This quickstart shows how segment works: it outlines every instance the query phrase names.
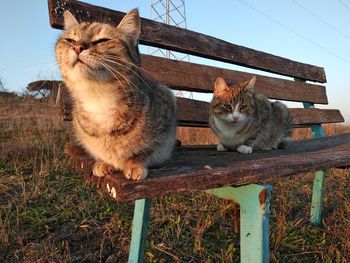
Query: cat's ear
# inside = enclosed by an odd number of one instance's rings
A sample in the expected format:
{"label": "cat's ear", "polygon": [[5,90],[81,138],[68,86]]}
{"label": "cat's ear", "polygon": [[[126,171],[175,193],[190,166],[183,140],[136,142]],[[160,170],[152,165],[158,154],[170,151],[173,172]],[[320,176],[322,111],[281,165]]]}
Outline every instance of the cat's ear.
{"label": "cat's ear", "polygon": [[215,81],[214,90],[214,96],[219,97],[225,92],[229,90],[229,86],[228,88],[226,81],[223,78],[219,77],[217,77]]}
{"label": "cat's ear", "polygon": [[140,36],[141,28],[141,23],[139,15],[138,9],[133,9],[127,13],[119,24],[117,28],[125,32],[128,37],[132,42],[135,46],[138,42],[139,36]]}
{"label": "cat's ear", "polygon": [[66,10],[65,12],[64,10],[64,29],[67,29],[75,25],[79,25],[79,23],[74,16],[70,11]]}
{"label": "cat's ear", "polygon": [[256,80],[256,76],[254,76],[251,80],[250,79],[244,89],[246,92],[253,93],[254,91]]}

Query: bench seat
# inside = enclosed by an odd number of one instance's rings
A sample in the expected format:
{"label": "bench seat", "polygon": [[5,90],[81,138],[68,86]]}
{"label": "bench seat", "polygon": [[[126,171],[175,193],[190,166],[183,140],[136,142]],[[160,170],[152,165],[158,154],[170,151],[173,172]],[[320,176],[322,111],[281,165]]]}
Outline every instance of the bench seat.
{"label": "bench seat", "polygon": [[343,167],[350,163],[350,133],[335,136],[299,141],[293,141],[287,150],[275,150],[267,152],[257,152],[247,155],[234,152],[217,152],[215,145],[183,146],[177,147],[171,160],[164,166],[150,170],[149,177],[144,180],[139,181],[127,180],[120,172],[107,176],[99,181],[97,177],[92,176],[91,169],[93,161],[80,146],[73,144],[66,145],[65,151],[73,160],[74,166],[78,171],[82,171],[86,179],[99,185],[103,190],[108,192],[118,201],[128,201],[146,198],[151,198],[171,193],[190,192],[225,186],[239,186],[254,183],[261,183],[302,172],[307,172],[335,167]]}

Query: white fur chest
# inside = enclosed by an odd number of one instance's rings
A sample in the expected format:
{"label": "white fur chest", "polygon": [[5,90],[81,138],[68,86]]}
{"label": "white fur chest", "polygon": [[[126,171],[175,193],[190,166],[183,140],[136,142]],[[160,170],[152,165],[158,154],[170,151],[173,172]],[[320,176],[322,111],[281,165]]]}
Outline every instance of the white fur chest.
{"label": "white fur chest", "polygon": [[242,143],[246,140],[246,137],[236,133],[241,131],[245,123],[242,122],[234,124],[234,125],[226,123],[226,122],[219,119],[214,116],[213,115],[213,120],[216,127],[220,132],[220,141],[224,144],[228,146],[232,146],[233,147],[238,145]]}
{"label": "white fur chest", "polygon": [[101,86],[96,84],[92,84],[87,81],[81,81],[71,89],[75,100],[78,102],[83,111],[88,113],[91,120],[97,124],[102,125],[101,129],[102,128],[108,129],[113,126],[113,118],[115,114],[116,107],[117,101],[117,95],[115,91],[106,87]]}

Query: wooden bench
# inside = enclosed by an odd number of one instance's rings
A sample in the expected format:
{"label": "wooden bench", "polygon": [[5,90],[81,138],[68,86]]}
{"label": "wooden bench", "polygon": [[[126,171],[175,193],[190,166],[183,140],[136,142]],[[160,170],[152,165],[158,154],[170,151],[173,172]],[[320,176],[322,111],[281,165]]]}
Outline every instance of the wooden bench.
{"label": "wooden bench", "polygon": [[[321,219],[324,170],[333,167],[342,167],[350,165],[350,133],[331,137],[325,137],[321,124],[343,122],[343,118],[339,110],[315,108],[314,104],[328,104],[325,86],[321,84],[312,84],[307,81],[326,83],[326,76],[323,68],[294,61],[226,42],[213,37],[163,24],[142,18],[142,31],[140,39],[141,44],[182,52],[188,54],[274,73],[290,77],[289,80],[257,75],[256,91],[265,94],[272,99],[302,102],[303,108],[290,109],[294,119],[295,128],[311,127],[315,139],[292,142],[288,149],[254,153],[249,155],[244,155],[234,152],[217,152],[214,145],[194,145],[177,147],[171,160],[162,167],[150,170],[149,178],[139,181],[128,180],[118,173],[99,180],[90,174],[93,161],[79,146],[70,144],[65,146],[65,152],[73,159],[76,170],[82,172],[86,179],[95,183],[117,201],[135,201],[135,205],[129,262],[143,262],[146,234],[149,218],[151,199],[167,194],[200,191],[223,198],[231,199],[240,204],[240,241],[242,262],[269,262],[269,203],[271,186],[265,182],[303,172],[316,171],[313,191],[311,211],[311,223],[318,225]],[[238,71],[144,55],[142,55],[142,67],[156,79],[173,89],[209,93],[213,92],[213,83],[216,77],[220,76],[233,83],[251,78],[252,74]],[[81,21],[106,21],[115,25],[119,23],[124,13],[76,1],[71,2],[55,0],[48,0],[51,27],[59,29],[63,28],[63,13],[67,8]],[[208,119],[209,103],[190,99],[177,98],[177,117],[179,126],[208,127]],[[71,120],[71,100],[65,92],[61,95],[63,119]]]}

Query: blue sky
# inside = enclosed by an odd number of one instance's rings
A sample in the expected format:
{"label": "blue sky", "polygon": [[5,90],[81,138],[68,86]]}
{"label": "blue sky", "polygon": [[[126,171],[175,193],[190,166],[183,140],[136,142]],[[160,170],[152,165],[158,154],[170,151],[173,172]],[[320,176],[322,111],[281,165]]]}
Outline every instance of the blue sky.
{"label": "blue sky", "polygon": [[[337,108],[341,110],[347,122],[350,123],[349,87],[350,63],[350,0],[311,0],[307,1],[295,0],[220,0],[216,1],[186,1],[187,28],[189,29],[220,38],[230,42],[306,63],[324,67],[326,71],[328,81],[326,85],[330,105],[326,108]],[[28,83],[37,79],[54,79],[60,77],[55,61],[54,50],[55,42],[60,31],[50,28],[48,19],[47,2],[43,0],[30,1],[26,0],[1,1],[0,8],[0,32],[1,36],[0,47],[0,77],[8,90],[15,91],[22,91]],[[150,18],[150,0],[108,0],[95,1],[91,0],[87,2],[123,11],[138,7],[142,17]],[[237,69],[241,68],[221,63],[214,65]],[[192,57],[191,62],[204,61]],[[242,69],[251,72],[256,72],[251,70]]]}

